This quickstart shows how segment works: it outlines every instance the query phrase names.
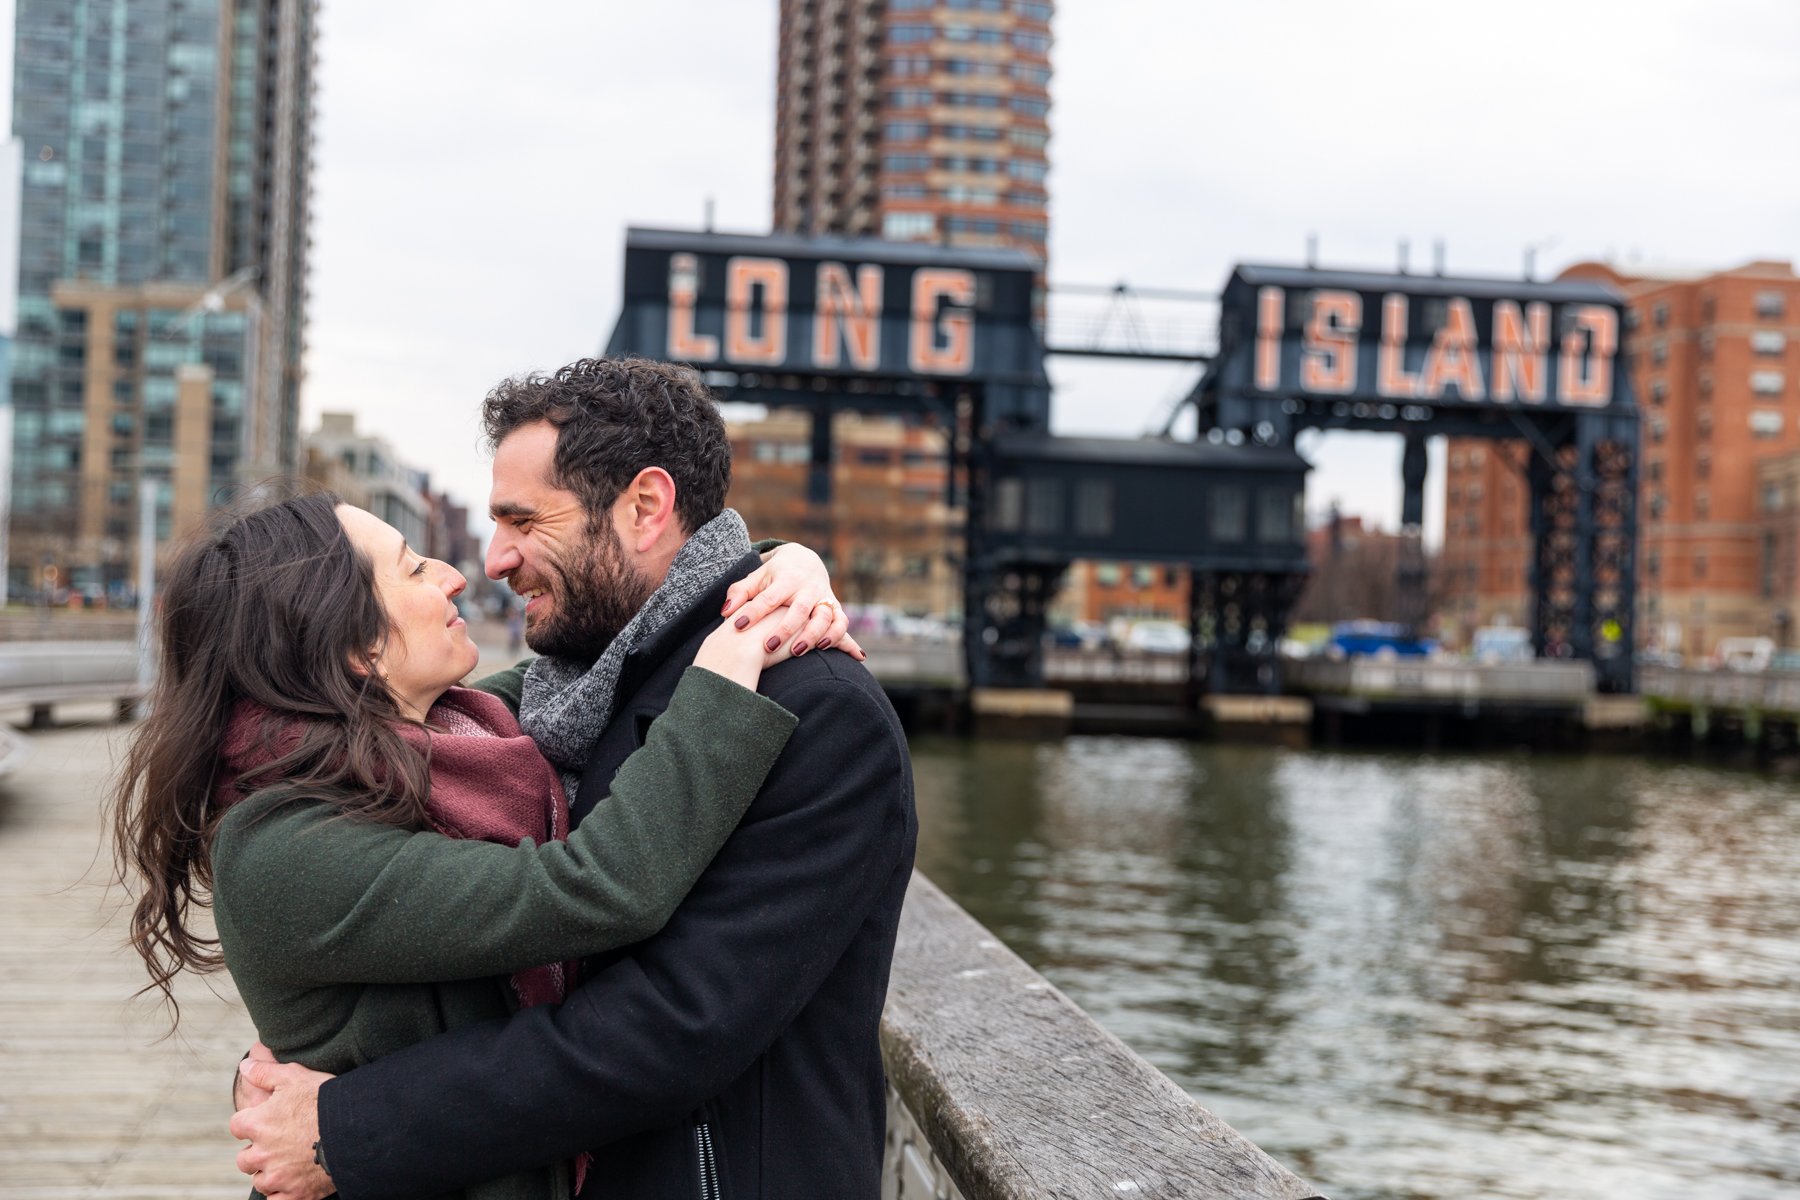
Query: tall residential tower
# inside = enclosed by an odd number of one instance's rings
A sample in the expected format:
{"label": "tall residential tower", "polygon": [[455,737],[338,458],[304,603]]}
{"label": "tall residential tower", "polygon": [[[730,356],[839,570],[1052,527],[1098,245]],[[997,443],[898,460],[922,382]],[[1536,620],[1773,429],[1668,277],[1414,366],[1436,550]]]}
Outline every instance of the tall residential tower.
{"label": "tall residential tower", "polygon": [[1044,0],[781,0],[774,217],[776,231],[882,237],[956,245],[1016,247],[1044,260],[1047,253],[1047,158],[1052,4]]}
{"label": "tall residential tower", "polygon": [[233,483],[298,468],[297,402],[305,306],[316,0],[17,0],[13,131],[23,147],[17,333],[13,359],[14,455],[9,573],[15,586],[113,587],[130,581],[139,478],[159,481],[159,536],[191,524]]}

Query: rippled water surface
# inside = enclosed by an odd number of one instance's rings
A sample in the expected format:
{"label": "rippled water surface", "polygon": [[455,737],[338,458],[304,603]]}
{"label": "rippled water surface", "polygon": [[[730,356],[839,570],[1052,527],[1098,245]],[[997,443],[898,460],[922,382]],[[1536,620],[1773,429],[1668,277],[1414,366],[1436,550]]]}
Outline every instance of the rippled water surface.
{"label": "rippled water surface", "polygon": [[1218,1114],[1339,1200],[1382,1197],[1800,1197],[1800,797],[1792,780],[1620,758],[1464,758],[1306,752],[1114,738],[1073,738],[1059,744],[914,740],[924,871],[1081,1005]]}

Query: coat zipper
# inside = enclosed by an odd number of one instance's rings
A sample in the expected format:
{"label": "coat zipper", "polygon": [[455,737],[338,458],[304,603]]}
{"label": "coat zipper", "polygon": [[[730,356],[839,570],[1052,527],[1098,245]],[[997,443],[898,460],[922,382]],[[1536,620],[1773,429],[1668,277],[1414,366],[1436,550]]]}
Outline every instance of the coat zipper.
{"label": "coat zipper", "polygon": [[709,1123],[701,1122],[695,1126],[695,1139],[699,1173],[701,1200],[722,1200],[722,1193],[719,1182],[711,1130]]}

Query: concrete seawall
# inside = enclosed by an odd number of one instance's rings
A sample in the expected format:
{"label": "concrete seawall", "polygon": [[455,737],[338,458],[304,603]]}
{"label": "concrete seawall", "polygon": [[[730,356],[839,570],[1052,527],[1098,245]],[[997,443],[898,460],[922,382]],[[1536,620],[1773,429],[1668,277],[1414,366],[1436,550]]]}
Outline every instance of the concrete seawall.
{"label": "concrete seawall", "polygon": [[882,1047],[890,1082],[890,1108],[883,1200],[1028,1200],[1099,1197],[1308,1200],[1321,1194],[1208,1111],[1092,1019],[925,878],[916,873],[907,896],[882,1030]]}

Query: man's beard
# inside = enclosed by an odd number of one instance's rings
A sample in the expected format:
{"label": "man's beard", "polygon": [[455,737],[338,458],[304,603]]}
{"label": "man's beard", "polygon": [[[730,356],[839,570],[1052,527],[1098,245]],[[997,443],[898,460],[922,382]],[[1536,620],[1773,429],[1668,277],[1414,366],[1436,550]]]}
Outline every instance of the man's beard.
{"label": "man's beard", "polygon": [[596,661],[635,615],[656,588],[625,560],[620,539],[608,520],[591,525],[588,537],[572,562],[551,559],[546,565],[555,582],[550,589],[551,613],[535,623],[528,620],[524,637],[529,647],[539,654],[587,662]]}

